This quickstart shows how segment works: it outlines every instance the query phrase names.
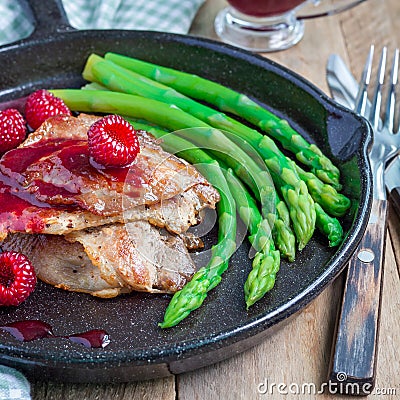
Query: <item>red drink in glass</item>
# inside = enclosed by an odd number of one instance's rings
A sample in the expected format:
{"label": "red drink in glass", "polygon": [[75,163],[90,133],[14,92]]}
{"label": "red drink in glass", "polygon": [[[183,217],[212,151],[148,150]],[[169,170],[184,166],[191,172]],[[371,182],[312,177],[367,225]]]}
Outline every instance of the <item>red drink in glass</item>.
{"label": "red drink in glass", "polygon": [[[251,51],[261,52],[276,51],[286,49],[294,45],[300,41],[304,33],[304,18],[312,18],[330,15],[347,10],[366,0],[333,0],[329,1],[305,0],[228,0],[229,6],[224,8],[217,14],[214,24],[216,34],[225,42]],[[311,6],[316,10],[310,13]]]}
{"label": "red drink in glass", "polygon": [[250,16],[259,17],[268,17],[285,13],[292,10],[305,1],[303,0],[228,0],[228,3],[237,10],[242,13]]}

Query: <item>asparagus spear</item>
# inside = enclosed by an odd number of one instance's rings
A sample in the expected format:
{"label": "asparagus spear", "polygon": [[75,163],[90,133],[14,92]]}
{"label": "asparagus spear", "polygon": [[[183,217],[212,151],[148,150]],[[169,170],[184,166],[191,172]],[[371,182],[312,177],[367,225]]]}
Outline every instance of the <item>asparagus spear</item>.
{"label": "asparagus spear", "polygon": [[256,148],[264,159],[271,173],[276,187],[280,188],[284,199],[289,209],[294,229],[300,250],[305,247],[313,234],[315,226],[315,211],[313,199],[309,196],[307,187],[299,178],[295,168],[286,158],[271,139],[227,116],[197,102],[183,95],[168,87],[151,80],[134,72],[125,69],[92,53],[88,59],[83,72],[83,78],[104,85],[109,89],[132,94],[137,94],[174,105],[207,123],[219,129],[223,129],[233,133],[243,140],[247,140],[252,146]]}
{"label": "asparagus spear", "polygon": [[317,218],[316,225],[322,234],[323,234],[328,238],[330,247],[334,247],[339,245],[343,239],[343,229],[339,221],[335,218],[328,215],[318,203],[315,203],[316,212]]}
{"label": "asparagus spear", "polygon": [[[289,213],[298,242],[298,246],[299,250],[303,249],[313,235],[316,219],[314,202],[308,191],[306,184],[300,179],[295,168],[295,164],[285,157],[276,146],[272,139],[266,136],[262,136],[257,145],[256,149],[264,160],[269,170],[276,188],[280,191],[289,209]],[[226,132],[229,139],[236,140],[230,133]]]}
{"label": "asparagus spear", "polygon": [[315,202],[322,206],[325,211],[333,216],[338,217],[343,216],[350,207],[351,203],[350,199],[344,195],[337,192],[335,188],[328,184],[326,184],[313,174],[305,171],[299,166],[293,163],[300,178],[306,183],[309,192]]}
{"label": "asparagus spear", "polygon": [[339,170],[321,151],[315,144],[310,144],[290,126],[286,120],[281,119],[246,96],[222,85],[195,75],[172,69],[113,53],[107,53],[104,58],[172,88],[190,97],[205,101],[216,106],[223,111],[233,113],[254,124],[273,137],[280,141],[284,148],[294,153],[299,161],[309,166],[316,175],[323,181],[331,184],[336,188],[340,189],[339,176]]}
{"label": "asparagus spear", "polygon": [[[218,232],[218,243],[212,247],[212,254],[211,259],[207,265],[199,269],[193,276],[191,280],[179,291],[174,294],[165,312],[163,322],[158,324],[162,328],[168,328],[176,325],[185,318],[193,311],[201,306],[207,295],[207,293],[218,285],[222,279],[222,275],[228,267],[228,261],[236,249],[236,212],[235,203],[230,192],[225,179],[217,162],[213,160],[204,159],[200,170],[213,186],[218,189],[221,198],[217,205],[219,231]],[[195,158],[199,158],[198,150]]]}
{"label": "asparagus spear", "polygon": [[234,175],[231,168],[224,172],[228,185],[235,200],[238,213],[243,221],[248,227],[250,234],[249,240],[257,252],[252,263],[252,269],[247,278],[244,287],[245,298],[247,309],[257,301],[261,299],[274,285],[277,272],[279,271],[280,259],[279,251],[275,249],[274,243],[271,237],[271,233],[268,221],[263,219],[257,208],[256,203],[239,180]]}

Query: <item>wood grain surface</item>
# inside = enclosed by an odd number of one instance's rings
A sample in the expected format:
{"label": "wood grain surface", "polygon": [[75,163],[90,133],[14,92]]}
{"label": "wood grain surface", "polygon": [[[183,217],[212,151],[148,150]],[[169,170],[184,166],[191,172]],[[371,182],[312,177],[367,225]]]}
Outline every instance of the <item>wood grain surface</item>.
{"label": "wood grain surface", "polygon": [[[78,399],[82,400],[151,399],[179,400],[240,399],[332,399],[332,393],[307,394],[307,389],[313,386],[318,390],[326,380],[336,315],[339,302],[343,278],[339,277],[313,302],[286,326],[259,345],[226,361],[195,371],[164,379],[115,385],[36,383],[32,385],[33,398],[37,400],[61,400]],[[355,76],[359,77],[371,42],[377,46],[388,45],[390,51],[400,44],[400,0],[369,0],[356,8],[337,16],[306,21],[305,36],[299,44],[289,50],[265,55],[302,75],[328,94],[325,78],[325,65],[330,53],[337,53],[347,62]],[[389,213],[389,232],[386,245],[380,337],[376,389],[367,399],[394,400],[400,398],[400,249],[400,221],[391,207]],[[208,0],[201,8],[192,27],[191,34],[214,38],[213,20],[216,14],[227,3],[222,0]],[[337,399],[349,399],[338,394]]]}

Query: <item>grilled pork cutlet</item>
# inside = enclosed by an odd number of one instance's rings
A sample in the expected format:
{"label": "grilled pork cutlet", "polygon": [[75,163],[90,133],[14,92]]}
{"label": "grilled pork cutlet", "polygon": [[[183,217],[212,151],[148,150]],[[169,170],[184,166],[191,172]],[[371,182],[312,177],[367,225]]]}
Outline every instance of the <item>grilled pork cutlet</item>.
{"label": "grilled pork cutlet", "polygon": [[92,166],[89,160],[87,141],[87,130],[98,117],[82,114],[78,117],[58,116],[50,118],[36,131],[30,134],[21,146],[5,154],[0,161],[0,194],[5,206],[0,216],[0,238],[4,238],[8,232],[28,232],[60,234],[93,226],[98,226],[110,223],[145,219],[160,227],[164,227],[174,233],[183,233],[192,225],[198,222],[199,211],[207,207],[214,208],[219,198],[218,193],[198,172],[194,167],[175,156],[163,151],[156,140],[143,131],[138,132],[141,146],[141,150],[134,165],[130,168],[98,169]]}
{"label": "grilled pork cutlet", "polygon": [[[79,117],[59,116],[50,118],[36,131],[30,134],[21,146],[6,153],[0,161],[0,236],[3,250],[21,251],[30,258],[40,279],[53,285],[67,290],[84,292],[101,297],[111,297],[134,290],[139,291],[172,293],[181,288],[194,273],[195,267],[185,246],[184,236],[189,227],[200,222],[200,211],[205,208],[214,208],[220,195],[194,167],[173,155],[163,151],[157,141],[145,132],[138,132],[141,149],[134,164],[128,168],[103,169],[94,167],[91,163],[87,143],[87,130],[99,117],[80,115]],[[165,228],[172,233],[161,234],[160,228]]]}

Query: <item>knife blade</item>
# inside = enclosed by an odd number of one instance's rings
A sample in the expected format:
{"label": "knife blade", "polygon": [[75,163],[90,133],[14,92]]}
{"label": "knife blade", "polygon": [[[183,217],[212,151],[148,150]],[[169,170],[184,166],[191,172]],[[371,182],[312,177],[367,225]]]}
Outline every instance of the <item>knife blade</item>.
{"label": "knife blade", "polygon": [[[359,86],[357,81],[347,67],[342,58],[339,55],[333,54],[328,58],[326,69],[326,77],[328,86],[331,92],[331,96],[335,101],[343,106],[353,110]],[[398,215],[400,216],[400,155],[393,159],[385,169],[385,182],[389,195]],[[366,107],[368,114],[370,105],[368,101]]]}
{"label": "knife blade", "polygon": [[326,77],[329,89],[330,89],[332,98],[338,103],[352,110],[354,109],[355,98],[356,98],[359,86],[357,82],[341,57],[333,53],[328,59],[326,69]]}

